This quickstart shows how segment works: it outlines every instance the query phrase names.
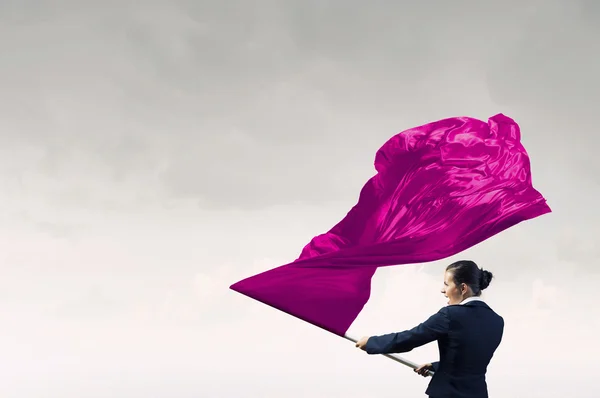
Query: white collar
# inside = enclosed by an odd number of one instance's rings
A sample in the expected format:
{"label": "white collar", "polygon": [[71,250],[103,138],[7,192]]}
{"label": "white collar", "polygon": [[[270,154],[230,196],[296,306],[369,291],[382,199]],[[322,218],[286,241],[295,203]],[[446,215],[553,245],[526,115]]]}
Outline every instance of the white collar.
{"label": "white collar", "polygon": [[463,305],[469,302],[474,301],[483,301],[480,297],[474,296],[472,296],[465,299],[461,302],[458,304]]}

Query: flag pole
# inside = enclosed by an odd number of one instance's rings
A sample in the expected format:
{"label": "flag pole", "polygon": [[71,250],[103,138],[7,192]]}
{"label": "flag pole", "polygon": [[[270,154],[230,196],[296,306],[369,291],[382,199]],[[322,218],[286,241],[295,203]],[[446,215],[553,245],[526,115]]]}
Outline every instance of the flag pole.
{"label": "flag pole", "polygon": [[[390,354],[381,354],[384,356],[395,361],[400,363],[413,369],[418,369],[419,365],[413,362],[398,356]],[[357,343],[358,340],[351,337],[347,335],[342,336],[348,340],[354,342],[352,343]],[[435,372],[429,371],[428,370],[427,375],[428,376],[433,376]]]}

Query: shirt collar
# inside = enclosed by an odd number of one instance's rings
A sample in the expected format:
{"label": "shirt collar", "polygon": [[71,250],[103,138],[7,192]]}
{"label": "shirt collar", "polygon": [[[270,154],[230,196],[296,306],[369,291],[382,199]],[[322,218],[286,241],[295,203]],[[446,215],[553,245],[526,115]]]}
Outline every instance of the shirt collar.
{"label": "shirt collar", "polygon": [[465,299],[460,303],[458,304],[463,305],[469,303],[467,302],[476,301],[483,301],[480,297],[474,296],[472,296]]}

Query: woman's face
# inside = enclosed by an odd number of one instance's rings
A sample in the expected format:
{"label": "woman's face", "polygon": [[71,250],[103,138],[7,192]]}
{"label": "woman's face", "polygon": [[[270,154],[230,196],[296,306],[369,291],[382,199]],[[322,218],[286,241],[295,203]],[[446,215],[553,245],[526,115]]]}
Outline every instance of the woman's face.
{"label": "woman's face", "polygon": [[444,280],[443,287],[440,293],[444,294],[447,299],[448,297],[448,304],[450,305],[459,304],[463,299],[464,295],[467,291],[466,285],[464,284],[457,286],[455,285],[453,275],[451,271],[446,271],[444,275]]}

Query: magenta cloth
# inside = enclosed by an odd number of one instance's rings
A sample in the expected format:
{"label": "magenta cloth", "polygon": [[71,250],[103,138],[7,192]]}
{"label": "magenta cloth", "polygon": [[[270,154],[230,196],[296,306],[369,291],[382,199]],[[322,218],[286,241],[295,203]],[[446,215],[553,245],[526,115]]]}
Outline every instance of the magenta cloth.
{"label": "magenta cloth", "polygon": [[501,113],[490,118],[488,123],[468,117],[449,118],[404,131],[391,138],[378,151],[375,158],[376,175],[363,186],[358,202],[341,221],[328,232],[315,237],[304,247],[299,258],[293,262],[234,283],[231,289],[338,335],[343,336],[369,299],[371,279],[377,267],[439,260],[459,253],[520,222],[551,212],[544,198],[532,185],[529,156],[520,142],[519,125]]}

